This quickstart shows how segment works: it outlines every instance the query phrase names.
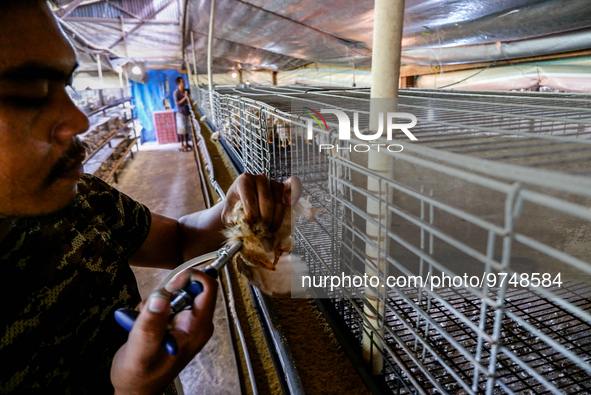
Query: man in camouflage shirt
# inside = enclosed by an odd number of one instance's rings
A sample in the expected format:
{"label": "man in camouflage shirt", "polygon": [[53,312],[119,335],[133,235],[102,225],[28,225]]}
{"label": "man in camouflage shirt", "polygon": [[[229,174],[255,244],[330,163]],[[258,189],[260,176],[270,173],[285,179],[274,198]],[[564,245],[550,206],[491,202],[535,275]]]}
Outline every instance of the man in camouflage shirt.
{"label": "man in camouflage shirt", "polygon": [[[291,188],[262,176],[242,175],[229,190],[225,201],[207,210],[186,216],[177,221],[151,212],[145,207],[92,176],[83,174],[84,150],[76,136],[88,129],[88,119],[73,104],[66,92],[77,64],[74,50],[63,34],[44,0],[0,0],[0,266],[3,280],[0,289],[3,305],[0,322],[0,393],[87,394],[152,394],[161,392],[206,343],[213,331],[212,319],[218,283],[198,271],[184,272],[164,288],[153,293],[141,306],[140,314],[129,336],[113,321],[113,312],[120,307],[135,307],[140,300],[135,279],[128,264],[172,269],[184,261],[218,248],[222,243],[223,218],[240,199],[250,223],[261,223],[273,230],[280,226],[285,209],[299,197],[301,186],[291,195]],[[177,355],[169,356],[161,345],[168,323],[170,295],[192,280],[198,280],[204,284],[204,292],[196,298],[191,309],[176,315],[171,332],[180,346]]]}

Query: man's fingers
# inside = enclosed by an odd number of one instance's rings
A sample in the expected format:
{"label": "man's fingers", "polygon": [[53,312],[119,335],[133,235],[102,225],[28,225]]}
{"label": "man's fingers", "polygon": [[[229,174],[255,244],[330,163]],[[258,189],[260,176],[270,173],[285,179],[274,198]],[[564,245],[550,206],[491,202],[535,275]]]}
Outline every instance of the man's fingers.
{"label": "man's fingers", "polygon": [[217,281],[201,271],[193,270],[188,273],[188,281],[199,281],[203,286],[203,292],[195,297],[191,310],[181,312],[175,317],[174,324],[174,330],[180,331],[187,334],[189,338],[197,339],[202,338],[205,340],[209,339],[213,330],[213,317],[215,310],[215,305],[217,298],[217,293],[218,285]]}
{"label": "man's fingers", "polygon": [[243,174],[236,181],[228,192],[226,204],[224,209],[223,218],[224,222],[231,222],[228,216],[239,199],[242,203],[244,212],[244,220],[251,226],[257,223],[261,222],[272,231],[277,230],[281,225],[286,207],[294,205],[300,197],[303,190],[301,182],[298,177],[292,177],[284,182],[283,185],[261,174],[256,176],[249,174]]}
{"label": "man's fingers", "polygon": [[259,222],[261,218],[259,209],[257,185],[255,176],[248,174],[243,174],[240,178],[237,190],[237,192],[244,206],[245,220],[247,223],[252,224]]}
{"label": "man's fingers", "polygon": [[274,202],[274,195],[271,186],[271,180],[262,174],[255,176],[258,200],[257,202],[259,213],[260,211],[261,221],[268,227],[272,227],[274,216],[275,205]]}
{"label": "man's fingers", "polygon": [[271,181],[271,186],[273,197],[274,210],[273,217],[270,227],[270,231],[275,231],[279,229],[283,221],[284,214],[285,210],[284,198],[283,193],[284,186],[282,183],[275,181]]}
{"label": "man's fingers", "polygon": [[284,189],[283,191],[286,204],[288,201],[291,206],[295,205],[301,196],[303,191],[303,187],[299,178],[295,176],[292,176],[284,182]]}
{"label": "man's fingers", "polygon": [[203,319],[212,319],[215,305],[218,286],[218,281],[201,271],[196,269],[188,269],[178,275],[166,285],[166,290],[172,293],[186,287],[191,282],[200,282],[203,287],[203,292],[194,299],[193,308],[200,312],[205,311],[208,315],[203,316]]}
{"label": "man's fingers", "polygon": [[139,360],[149,361],[153,361],[155,356],[165,352],[162,343],[167,327],[170,310],[170,294],[163,289],[161,289],[152,293],[145,304],[141,308],[140,313],[136,320],[128,338],[128,346],[135,351]]}
{"label": "man's fingers", "polygon": [[179,312],[172,322],[171,334],[176,338],[179,349],[179,353],[185,355],[192,355],[200,350],[204,346],[211,336],[213,332],[213,318],[217,296],[218,282],[208,275],[197,269],[188,269],[177,276],[166,285],[166,289],[170,292],[176,292],[185,287],[191,282],[200,282],[204,290],[200,294],[196,296],[191,309]]}
{"label": "man's fingers", "polygon": [[204,291],[194,299],[192,309],[193,313],[203,319],[209,321],[213,320],[215,305],[217,299],[218,281],[206,274],[200,271],[196,271],[191,274],[192,281],[198,281],[202,283],[204,287]]}

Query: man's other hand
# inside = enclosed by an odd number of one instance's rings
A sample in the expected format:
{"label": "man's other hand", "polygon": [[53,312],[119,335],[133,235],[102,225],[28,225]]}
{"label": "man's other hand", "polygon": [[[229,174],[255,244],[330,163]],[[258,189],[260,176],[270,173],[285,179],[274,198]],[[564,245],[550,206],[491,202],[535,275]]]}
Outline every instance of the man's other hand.
{"label": "man's other hand", "polygon": [[245,173],[236,179],[236,180],[228,190],[222,214],[222,221],[226,224],[226,219],[232,211],[235,204],[240,200],[243,204],[246,222],[252,225],[260,222],[269,228],[269,230],[274,231],[280,227],[283,220],[285,210],[288,209],[297,202],[302,193],[302,185],[298,177],[291,177],[283,183],[269,179],[266,175],[255,175]]}
{"label": "man's other hand", "polygon": [[[151,294],[149,298],[140,305],[140,312],[125,344],[119,349],[114,358],[111,370],[111,379],[116,395],[129,394],[144,395],[161,393],[204,346],[213,334],[213,319],[218,285],[216,280],[197,270],[188,270],[179,275],[164,287]],[[179,312],[172,320],[170,332],[176,340],[179,352],[175,355],[169,355],[161,344],[169,324],[171,294],[187,285],[192,281],[200,281],[203,285],[205,290],[194,299],[192,309]]]}

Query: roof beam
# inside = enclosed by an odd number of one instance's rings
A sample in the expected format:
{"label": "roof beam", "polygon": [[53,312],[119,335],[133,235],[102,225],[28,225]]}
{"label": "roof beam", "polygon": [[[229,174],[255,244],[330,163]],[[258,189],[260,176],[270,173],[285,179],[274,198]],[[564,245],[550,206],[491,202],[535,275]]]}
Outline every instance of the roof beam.
{"label": "roof beam", "polygon": [[[120,23],[122,19],[114,18],[104,18],[82,17],[67,17],[63,18],[64,21],[79,22],[96,22],[98,23],[103,22],[107,22]],[[124,23],[140,23],[163,24],[172,24],[177,25],[179,24],[178,20],[167,20],[145,19],[141,19],[123,18]]]}
{"label": "roof beam", "polygon": [[109,0],[105,0],[107,4],[122,11],[136,19],[138,19],[142,20],[141,16],[139,16],[120,6],[114,3],[109,2]]}
{"label": "roof beam", "polygon": [[[143,26],[146,22],[141,22],[133,28],[128,32],[124,34],[113,43],[107,48],[111,49],[119,43],[128,37],[133,33]],[[154,12],[147,17],[146,19],[150,19],[154,18],[154,17],[165,9],[172,4],[178,0],[169,0],[169,1],[164,4],[164,5]]]}
{"label": "roof beam", "polygon": [[62,19],[68,15],[78,7],[84,0],[74,0],[73,2],[69,4],[66,8],[57,12],[58,17]]}

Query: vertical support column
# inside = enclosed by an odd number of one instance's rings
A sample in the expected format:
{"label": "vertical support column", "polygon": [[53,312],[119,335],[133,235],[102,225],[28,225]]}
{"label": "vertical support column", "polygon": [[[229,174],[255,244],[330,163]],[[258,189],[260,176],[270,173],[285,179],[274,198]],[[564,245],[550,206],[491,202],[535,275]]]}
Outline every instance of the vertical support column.
{"label": "vertical support column", "polygon": [[122,15],[120,15],[120,24],[122,37],[125,50],[125,55],[128,59],[129,57],[128,50],[127,46],[126,35],[124,28],[124,19]]}
{"label": "vertical support column", "polygon": [[211,0],[211,5],[209,26],[208,39],[208,73],[209,95],[210,108],[212,120],[215,124],[214,98],[213,95],[212,63],[213,62],[212,55],[213,30],[215,19],[215,12],[216,0]]}
{"label": "vertical support column", "polygon": [[[374,15],[374,27],[372,57],[372,73],[370,115],[370,131],[378,131],[379,113],[385,116],[389,112],[396,112],[398,92],[402,31],[404,12],[404,0],[375,0]],[[367,186],[368,192],[377,197],[378,201],[367,198],[366,212],[379,224],[366,223],[367,238],[375,243],[377,248],[367,243],[365,249],[366,254],[365,271],[368,276],[379,276],[383,278],[387,275],[387,264],[385,258],[388,254],[388,238],[386,232],[390,224],[387,206],[389,200],[388,187],[374,177],[368,177]],[[367,322],[362,341],[362,351],[364,359],[371,365],[373,374],[379,374],[383,366],[383,358],[380,352],[383,347],[379,338],[383,336],[383,324],[385,309],[379,294],[388,290],[381,280],[378,287],[365,287],[365,296],[368,301],[364,307],[364,311]],[[393,179],[393,160],[389,155],[371,151],[368,160],[368,170],[385,179]]]}
{"label": "vertical support column", "polygon": [[402,32],[404,13],[404,0],[375,0],[374,19],[373,45],[372,52],[372,75],[371,98],[397,98],[401,60],[401,48]]}
{"label": "vertical support column", "polygon": [[192,30],[190,33],[191,40],[192,60],[193,69],[194,77],[194,85],[198,87],[199,83],[198,82],[198,70],[196,60],[196,55],[194,39],[194,33]]}
{"label": "vertical support column", "polygon": [[277,86],[277,71],[273,71],[272,74],[272,84],[273,86]]}
{"label": "vertical support column", "polygon": [[194,38],[194,32],[191,30],[190,34],[191,40],[192,61],[193,67],[193,84],[196,88],[196,92],[194,93],[197,103],[201,103],[199,84],[198,77],[198,70],[196,60],[196,56]]}
{"label": "vertical support column", "polygon": [[101,88],[103,88],[104,82],[103,80],[102,65],[100,57],[100,54],[97,54],[96,57],[98,74],[100,82]]}
{"label": "vertical support column", "polygon": [[[127,45],[126,37],[124,27],[124,19],[122,15],[120,15],[120,24],[123,41],[125,52],[125,57],[129,59],[129,55]],[[129,80],[128,75],[127,66],[122,66],[124,70],[125,76],[125,87],[127,88],[129,85]]]}
{"label": "vertical support column", "polygon": [[353,50],[352,69],[353,76],[352,74],[352,87],[356,87],[355,74],[356,71],[355,66],[355,57],[356,55],[355,50],[355,46],[353,46]]}

